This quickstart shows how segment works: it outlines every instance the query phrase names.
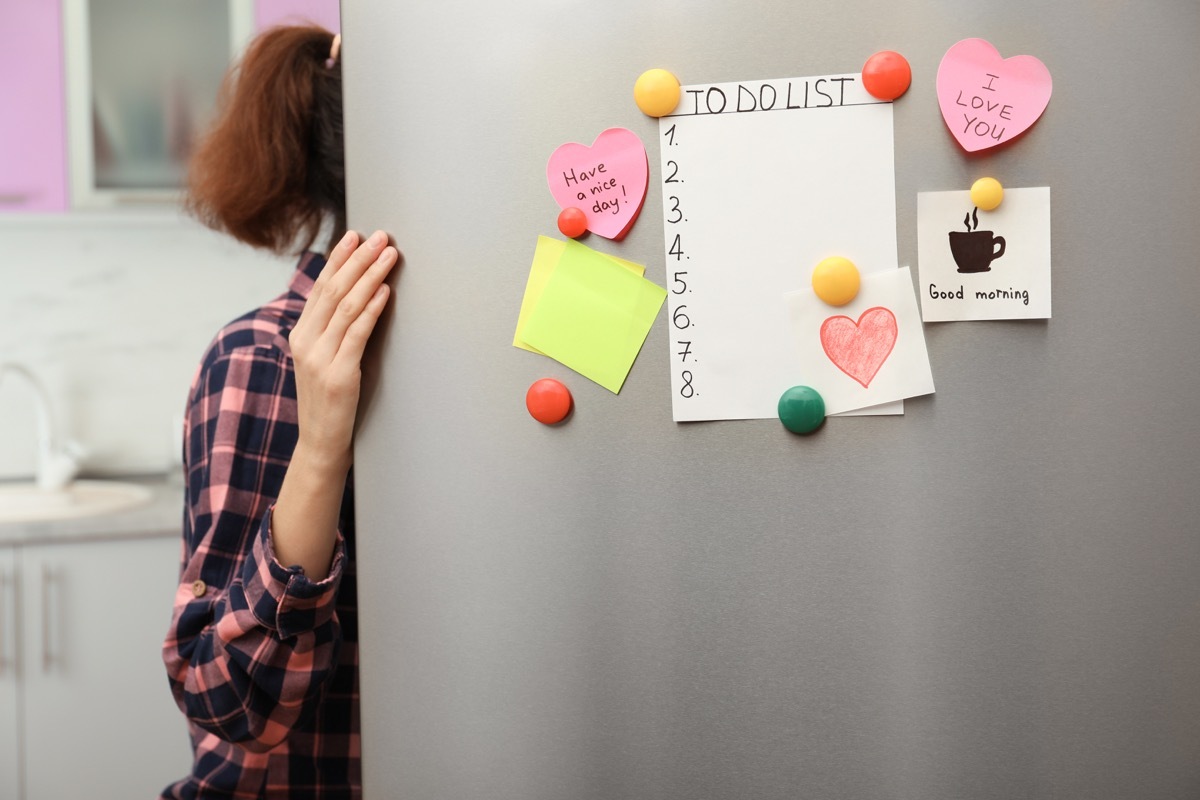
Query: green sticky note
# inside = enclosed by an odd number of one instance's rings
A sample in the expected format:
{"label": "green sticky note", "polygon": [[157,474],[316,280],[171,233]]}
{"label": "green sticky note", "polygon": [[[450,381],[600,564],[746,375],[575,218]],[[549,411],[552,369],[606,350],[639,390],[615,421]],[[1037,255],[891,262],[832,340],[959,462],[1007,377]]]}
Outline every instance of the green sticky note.
{"label": "green sticky note", "polygon": [[[536,306],[545,285],[565,250],[566,242],[545,236],[539,236],[520,309],[513,341],[514,346],[537,353],[541,352],[524,341],[524,327],[529,315]],[[644,274],[644,266],[612,256],[596,253],[617,263],[640,276]]]}
{"label": "green sticky note", "polygon": [[570,240],[544,286],[539,299],[527,318],[524,328],[524,342],[615,393],[619,392],[666,297],[666,290],[581,244]]}

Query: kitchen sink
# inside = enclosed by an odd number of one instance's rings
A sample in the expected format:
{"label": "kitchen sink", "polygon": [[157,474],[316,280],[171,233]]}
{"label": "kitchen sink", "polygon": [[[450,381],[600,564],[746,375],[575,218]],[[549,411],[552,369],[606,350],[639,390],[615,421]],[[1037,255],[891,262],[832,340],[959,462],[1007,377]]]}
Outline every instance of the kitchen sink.
{"label": "kitchen sink", "polygon": [[42,489],[32,482],[18,483],[0,483],[0,523],[36,522],[96,516],[136,508],[150,502],[153,493],[147,488],[136,484],[103,480],[76,480],[64,488],[55,490]]}

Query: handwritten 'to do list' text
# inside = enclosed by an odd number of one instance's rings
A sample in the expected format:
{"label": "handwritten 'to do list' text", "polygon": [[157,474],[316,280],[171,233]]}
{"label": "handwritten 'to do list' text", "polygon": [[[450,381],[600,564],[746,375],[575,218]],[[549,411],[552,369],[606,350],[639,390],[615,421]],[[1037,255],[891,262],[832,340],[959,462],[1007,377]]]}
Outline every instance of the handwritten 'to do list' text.
{"label": "handwritten 'to do list' text", "polygon": [[886,102],[871,97],[862,89],[857,78],[850,76],[829,76],[825,77],[714,85],[695,88],[685,88],[679,106],[669,117],[829,108]]}

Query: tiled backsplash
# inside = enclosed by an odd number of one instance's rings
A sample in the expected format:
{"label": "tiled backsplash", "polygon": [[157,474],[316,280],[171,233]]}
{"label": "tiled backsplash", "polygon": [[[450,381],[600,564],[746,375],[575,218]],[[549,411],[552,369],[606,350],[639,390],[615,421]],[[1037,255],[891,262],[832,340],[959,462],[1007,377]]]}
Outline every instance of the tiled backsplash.
{"label": "tiled backsplash", "polygon": [[[60,429],[85,446],[84,472],[101,475],[162,472],[178,466],[182,434],[180,422],[190,381],[203,350],[221,324],[284,291],[296,261],[260,253],[170,211],[53,215],[0,215],[0,360],[25,363],[50,389]],[[0,383],[0,479],[33,475],[35,459],[33,398],[25,384],[10,377]]]}

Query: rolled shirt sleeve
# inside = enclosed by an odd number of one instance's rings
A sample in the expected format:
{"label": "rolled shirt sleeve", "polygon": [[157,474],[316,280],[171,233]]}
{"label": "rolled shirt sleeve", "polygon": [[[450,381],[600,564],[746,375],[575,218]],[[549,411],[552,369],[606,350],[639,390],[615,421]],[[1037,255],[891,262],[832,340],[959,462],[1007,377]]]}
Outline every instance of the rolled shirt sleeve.
{"label": "rolled shirt sleeve", "polygon": [[329,576],[312,582],[299,567],[279,564],[271,544],[271,513],[297,436],[294,377],[287,354],[277,347],[241,347],[206,360],[194,384],[188,412],[185,457],[188,479],[183,561],[170,630],[162,652],[176,701],[194,725],[255,752],[276,747],[321,699],[322,690],[337,665],[342,635],[335,609],[346,558],[345,542],[340,531]]}

